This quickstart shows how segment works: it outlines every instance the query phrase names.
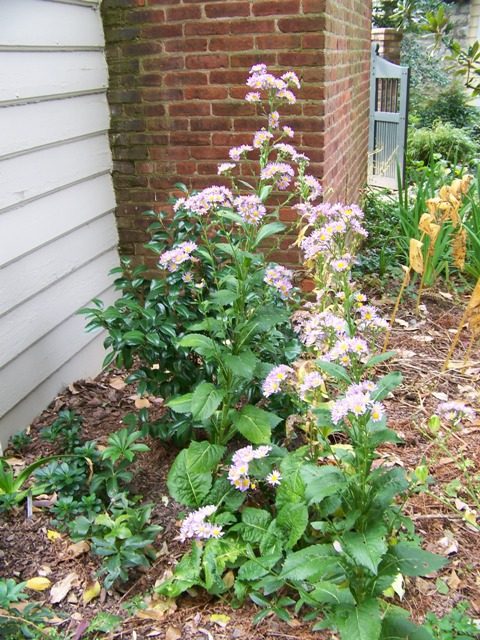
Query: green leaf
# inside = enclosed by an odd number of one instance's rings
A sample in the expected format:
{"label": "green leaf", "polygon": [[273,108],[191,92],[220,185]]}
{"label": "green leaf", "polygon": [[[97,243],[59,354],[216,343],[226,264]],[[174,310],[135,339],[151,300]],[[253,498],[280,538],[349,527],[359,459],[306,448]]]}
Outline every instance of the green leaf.
{"label": "green leaf", "polygon": [[341,470],[334,466],[326,465],[319,467],[315,465],[306,463],[300,470],[305,486],[305,498],[308,504],[318,504],[325,498],[341,491],[346,485],[345,475]]}
{"label": "green leaf", "polygon": [[257,247],[260,243],[263,240],[270,236],[278,233],[282,233],[286,228],[284,224],[280,222],[272,222],[265,225],[260,228],[254,243],[254,247]]}
{"label": "green leaf", "polygon": [[378,603],[376,599],[368,599],[357,605],[341,605],[335,608],[333,618],[338,628],[343,640],[379,640],[381,632],[381,618]]}
{"label": "green leaf", "polygon": [[354,599],[349,589],[344,587],[340,587],[332,582],[317,582],[314,586],[314,590],[308,593],[308,599],[312,600],[312,605],[319,604],[354,604]]}
{"label": "green leaf", "polygon": [[232,530],[239,531],[244,541],[254,544],[260,544],[264,535],[266,534],[270,523],[272,519],[270,513],[264,510],[250,507],[244,507],[242,514],[242,522],[232,528]]}
{"label": "green leaf", "polygon": [[240,413],[236,412],[233,415],[233,423],[236,429],[248,440],[254,444],[262,444],[270,441],[271,431],[270,421],[268,417],[268,413],[252,405],[245,405],[242,409]]}
{"label": "green leaf", "polygon": [[223,475],[215,479],[213,486],[206,500],[207,504],[219,505],[224,503],[225,507],[231,511],[236,513],[246,498],[246,494],[235,489],[228,480],[225,475]]}
{"label": "green leaf", "polygon": [[285,532],[288,539],[285,545],[286,550],[292,548],[298,541],[304,533],[308,524],[308,510],[305,504],[298,503],[296,504],[286,504],[279,512],[277,518],[277,525]]}
{"label": "green leaf", "polygon": [[280,577],[287,580],[308,580],[313,581],[320,580],[327,574],[338,567],[338,557],[336,553],[330,545],[317,544],[308,547],[299,551],[292,553],[286,558]]}
{"label": "green leaf", "polygon": [[372,526],[364,532],[355,532],[353,531],[347,532],[342,536],[341,543],[346,553],[352,557],[356,563],[370,570],[373,574],[377,575],[377,568],[388,548],[387,544],[385,540],[386,530],[384,526],[379,523]]}
{"label": "green leaf", "polygon": [[187,462],[188,466],[192,473],[203,473],[212,471],[217,466],[226,450],[224,446],[213,444],[206,441],[201,442],[192,442],[188,449]]}
{"label": "green leaf", "polygon": [[417,625],[408,619],[408,613],[404,610],[398,607],[390,606],[384,615],[382,622],[381,636],[381,640],[433,640],[433,636],[425,627]]}
{"label": "green leaf", "polygon": [[253,377],[254,371],[258,363],[258,359],[252,351],[247,350],[237,355],[228,354],[224,357],[224,361],[227,366],[233,373],[237,377],[249,380]]}
{"label": "green leaf", "polygon": [[302,477],[301,472],[304,462],[292,455],[287,455],[282,461],[280,467],[282,477],[282,481],[277,490],[276,506],[280,510],[285,504],[305,503],[305,483]]}
{"label": "green leaf", "polygon": [[215,412],[222,401],[225,394],[226,393],[211,383],[202,383],[194,390],[191,402],[191,411],[193,419],[202,421],[207,419]]}
{"label": "green leaf", "polygon": [[210,490],[212,483],[212,477],[210,472],[200,473],[193,472],[188,463],[188,450],[181,451],[175,460],[171,468],[167,478],[167,485],[171,495],[176,501],[190,507],[200,507]]}
{"label": "green leaf", "polygon": [[136,330],[131,330],[133,331],[128,331],[123,334],[123,339],[125,344],[134,346],[135,345],[140,345],[144,343],[145,339],[145,335],[143,332]]}
{"label": "green leaf", "polygon": [[207,357],[212,357],[215,353],[215,345],[212,339],[208,337],[201,334],[188,334],[181,338],[181,339],[178,343],[179,346],[184,347],[189,347],[193,349],[197,354]]}
{"label": "green leaf", "polygon": [[423,550],[414,543],[406,542],[399,542],[398,544],[391,547],[390,552],[398,561],[398,567],[400,572],[407,576],[422,576],[427,575],[436,571],[444,566],[448,563],[447,559],[432,553]]}
{"label": "green leaf", "polygon": [[325,372],[332,377],[347,383],[349,385],[353,383],[353,382],[345,368],[337,364],[330,362],[322,360],[316,360],[315,363],[317,367]]}
{"label": "green leaf", "polygon": [[224,290],[214,291],[209,295],[208,300],[213,303],[222,306],[227,306],[232,304],[238,299],[239,295],[237,292],[231,291],[226,289],[222,289]]}
{"label": "green leaf", "polygon": [[377,389],[370,394],[374,402],[380,401],[384,399],[388,394],[400,384],[402,380],[402,375],[398,372],[391,372],[377,381],[376,384]]}
{"label": "green leaf", "polygon": [[193,393],[189,393],[179,396],[175,396],[169,399],[164,405],[171,408],[174,412],[183,414],[192,412],[191,405]]}
{"label": "green leaf", "polygon": [[363,369],[370,368],[387,360],[391,358],[396,355],[396,351],[389,351],[372,357],[364,364]]}

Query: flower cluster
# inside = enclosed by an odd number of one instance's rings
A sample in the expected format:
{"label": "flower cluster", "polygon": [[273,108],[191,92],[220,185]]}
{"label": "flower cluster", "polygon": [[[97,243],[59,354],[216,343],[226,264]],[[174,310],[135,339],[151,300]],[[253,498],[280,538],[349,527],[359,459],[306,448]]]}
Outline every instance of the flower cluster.
{"label": "flower cluster", "polygon": [[192,260],[192,252],[197,249],[197,244],[193,242],[183,242],[173,249],[164,252],[159,259],[159,265],[170,272],[175,272],[181,264],[188,260]]}
{"label": "flower cluster", "polygon": [[343,420],[351,415],[355,417],[366,416],[374,422],[379,422],[385,414],[385,409],[382,403],[373,400],[371,394],[376,388],[374,382],[366,381],[356,384],[350,385],[344,397],[338,400],[332,405],[331,410],[332,421],[336,425]]}
{"label": "flower cluster", "polygon": [[311,371],[313,372],[306,373],[303,377],[303,379],[299,387],[299,395],[302,400],[306,400],[307,395],[310,390],[315,389],[325,384],[323,378],[318,371]]}
{"label": "flower cluster", "polygon": [[230,190],[223,186],[211,186],[187,198],[179,198],[173,207],[176,212],[180,207],[194,214],[201,217],[205,217],[210,213],[220,207],[232,207],[233,196]]}
{"label": "flower cluster", "polygon": [[271,450],[271,446],[260,446],[254,450],[252,446],[250,445],[235,452],[235,453],[232,457],[232,464],[229,468],[228,473],[228,478],[234,487],[243,492],[250,488],[252,485],[249,475],[249,463],[253,460],[267,457]]}
{"label": "flower cluster", "polygon": [[267,212],[265,207],[259,197],[255,194],[251,194],[246,196],[240,196],[235,199],[233,204],[244,221],[251,224],[258,224],[261,219],[265,216]]}
{"label": "flower cluster", "polygon": [[206,518],[213,514],[217,509],[217,507],[213,505],[207,505],[190,514],[183,519],[180,530],[180,538],[182,542],[189,538],[193,538],[200,540],[211,538],[219,538],[223,536],[222,526],[206,522]]}
{"label": "flower cluster", "polygon": [[475,418],[475,412],[471,408],[466,406],[464,403],[457,401],[450,401],[439,404],[438,408],[438,414],[446,420],[456,426],[463,418],[472,422]]}
{"label": "flower cluster", "polygon": [[293,286],[291,280],[293,273],[292,271],[280,265],[274,267],[268,268],[265,273],[264,282],[273,287],[278,291],[283,299],[289,298]]}
{"label": "flower cluster", "polygon": [[290,367],[286,365],[279,365],[272,369],[264,381],[262,387],[263,395],[267,397],[278,392],[282,391],[282,383],[287,383],[291,375],[294,374],[294,370]]}

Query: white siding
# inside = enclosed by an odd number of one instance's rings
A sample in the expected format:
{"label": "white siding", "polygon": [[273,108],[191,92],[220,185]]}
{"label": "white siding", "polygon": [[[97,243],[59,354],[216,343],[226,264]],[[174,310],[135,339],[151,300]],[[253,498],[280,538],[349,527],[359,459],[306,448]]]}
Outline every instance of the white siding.
{"label": "white siding", "polygon": [[111,160],[107,133],[109,116],[106,98],[107,77],[102,26],[97,0],[0,0],[0,443],[4,445],[10,435],[26,427],[33,418],[44,409],[64,386],[78,379],[98,374],[104,356],[103,337],[84,333],[85,319],[76,313],[96,296],[110,303],[114,298],[109,270],[118,263],[116,226],[113,212],[115,202],[110,174]]}

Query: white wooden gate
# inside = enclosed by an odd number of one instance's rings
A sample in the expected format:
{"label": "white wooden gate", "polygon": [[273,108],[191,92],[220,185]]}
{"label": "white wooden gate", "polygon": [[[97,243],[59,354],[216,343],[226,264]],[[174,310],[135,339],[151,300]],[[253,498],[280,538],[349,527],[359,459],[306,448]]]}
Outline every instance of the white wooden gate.
{"label": "white wooden gate", "polygon": [[404,176],[408,107],[409,68],[397,65],[386,60],[378,55],[379,44],[375,42],[372,46],[371,67],[370,100],[368,185],[396,189],[398,185],[398,169],[403,183]]}

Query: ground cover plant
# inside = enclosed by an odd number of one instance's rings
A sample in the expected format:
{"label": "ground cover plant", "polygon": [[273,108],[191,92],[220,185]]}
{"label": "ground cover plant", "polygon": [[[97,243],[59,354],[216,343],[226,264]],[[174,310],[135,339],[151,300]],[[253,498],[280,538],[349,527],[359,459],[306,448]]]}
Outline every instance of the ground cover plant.
{"label": "ground cover plant", "polygon": [[[247,82],[247,101],[266,117],[250,144],[230,150],[230,161],[218,167],[232,186],[215,186],[177,199],[172,222],[163,214],[150,214],[154,219],[150,246],[159,255],[160,276],[150,282],[126,261],[119,270],[120,301],[106,310],[99,300],[87,310],[91,327],[107,329],[108,364],[116,364],[116,375],[106,374],[106,401],[93,402],[93,435],[114,404],[113,428],[94,438],[86,418],[75,411],[74,405],[54,407],[55,419],[40,428],[33,442],[47,448],[33,479],[45,492],[32,505],[42,509],[48,543],[55,545],[60,560],[75,568],[54,584],[43,564],[31,579],[0,581],[0,630],[6,637],[140,637],[430,638],[441,627],[437,617],[421,625],[431,602],[413,621],[405,594],[433,580],[435,595],[456,592],[443,545],[429,544],[415,527],[416,506],[429,498],[455,516],[454,524],[466,540],[473,529],[476,532],[477,478],[464,452],[451,454],[467,490],[439,482],[433,488],[436,463],[449,454],[457,437],[475,417],[470,405],[450,402],[448,395],[424,379],[418,381],[421,412],[407,414],[400,435],[389,416],[395,396],[407,383],[397,369],[406,367],[413,356],[382,352],[387,321],[351,275],[357,252],[366,235],[362,211],[357,205],[321,202],[321,186],[308,172],[309,159],[293,147],[294,132],[284,124],[280,110],[295,102],[298,79],[292,71],[277,77],[263,65],[255,65]],[[278,218],[282,207],[293,206],[298,214],[297,241],[304,275],[314,288],[307,298],[293,284],[293,272],[268,260],[268,242],[285,230]],[[406,463],[398,460],[412,430],[426,441],[425,454],[436,445],[431,465],[418,451]],[[55,621],[41,599],[29,602],[29,594],[50,590],[50,604],[55,604]],[[475,594],[476,564],[463,572],[466,594]],[[6,510],[7,528],[23,513],[15,506]],[[115,601],[109,610],[88,610],[99,599]],[[243,622],[230,635],[229,625],[236,607]],[[189,618],[188,598],[197,599]],[[82,598],[83,613],[71,611]],[[445,405],[431,406],[440,393]],[[86,571],[78,559],[88,554]],[[175,619],[177,605],[188,603]],[[453,436],[439,440],[446,428]]]}

